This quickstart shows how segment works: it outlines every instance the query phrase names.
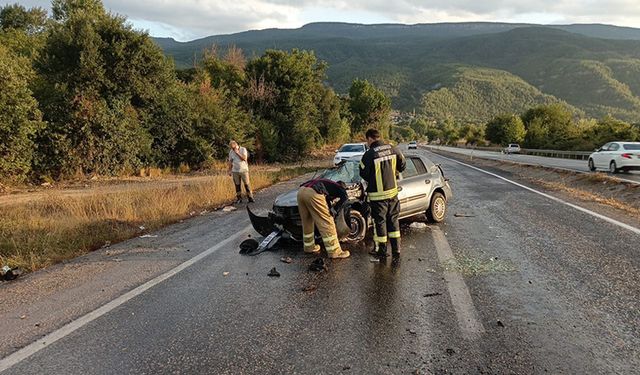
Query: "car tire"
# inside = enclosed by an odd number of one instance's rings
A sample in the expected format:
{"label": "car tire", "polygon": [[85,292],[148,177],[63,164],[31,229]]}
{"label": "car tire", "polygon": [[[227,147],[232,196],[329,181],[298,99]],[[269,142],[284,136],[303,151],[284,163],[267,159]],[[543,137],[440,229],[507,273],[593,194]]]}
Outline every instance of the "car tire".
{"label": "car tire", "polygon": [[430,205],[426,212],[427,219],[431,222],[438,223],[443,222],[445,218],[447,210],[447,204],[445,196],[439,192],[435,192],[432,196],[431,200]]}
{"label": "car tire", "polygon": [[351,209],[350,216],[348,225],[350,226],[351,230],[350,234],[341,242],[348,243],[357,243],[363,240],[366,236],[367,230],[368,228],[367,221],[363,215],[359,211]]}
{"label": "car tire", "polygon": [[609,172],[613,174],[614,174],[618,173],[618,169],[615,161],[612,160],[609,165]]}
{"label": "car tire", "polygon": [[594,164],[593,159],[590,158],[588,161],[588,167],[591,172],[593,172],[597,169],[596,168]]}

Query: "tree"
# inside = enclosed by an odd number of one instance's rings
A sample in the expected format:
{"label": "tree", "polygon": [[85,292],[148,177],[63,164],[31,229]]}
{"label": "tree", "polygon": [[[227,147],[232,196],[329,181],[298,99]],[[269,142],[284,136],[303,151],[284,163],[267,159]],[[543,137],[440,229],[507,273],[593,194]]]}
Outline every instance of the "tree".
{"label": "tree", "polygon": [[538,106],[530,109],[522,115],[522,120],[527,131],[527,135],[524,141],[526,147],[533,148],[568,149],[576,142],[576,138],[579,137],[579,131],[573,120],[573,114],[567,107],[561,104],[554,104]]}
{"label": "tree", "polygon": [[353,135],[360,135],[370,128],[375,128],[381,131],[384,137],[388,136],[390,127],[391,101],[384,93],[366,80],[355,79],[353,82],[349,91],[349,106],[353,119],[351,123],[351,131]]}
{"label": "tree", "polygon": [[485,126],[472,124],[467,124],[460,129],[460,137],[466,141],[466,144],[470,144],[474,145],[483,143],[485,139]]}
{"label": "tree", "polygon": [[272,151],[267,154],[264,150],[258,150],[258,154],[265,154],[272,161],[298,160],[308,153],[315,146],[323,142],[319,129],[321,125],[319,121],[323,118],[320,114],[318,105],[323,95],[326,64],[318,61],[313,53],[294,49],[290,52],[274,50],[267,50],[264,55],[249,62],[246,69],[247,85],[244,103],[265,132],[258,132],[256,141],[257,145],[265,145],[268,140],[259,138],[264,134],[268,134],[270,144],[277,143],[277,153]]}
{"label": "tree", "polygon": [[614,118],[610,116],[607,116],[597,122],[595,126],[586,131],[587,138],[592,142],[592,148],[598,147],[608,142],[615,141],[640,141],[640,131],[635,127],[628,123]]}
{"label": "tree", "polygon": [[17,4],[0,7],[0,43],[6,46],[15,54],[26,57],[30,59],[34,59],[44,43],[44,36],[48,20],[46,11],[41,8],[33,8],[29,9]]}
{"label": "tree", "polygon": [[24,180],[30,171],[35,146],[33,140],[34,133],[42,127],[41,116],[35,100],[29,87],[29,82],[33,77],[31,66],[26,58],[20,57],[13,54],[6,48],[0,45],[0,101],[0,177],[8,178],[16,180]]}
{"label": "tree", "polygon": [[437,123],[437,127],[440,140],[445,144],[454,144],[460,137],[459,130],[454,121],[452,117],[447,117],[446,119]]}
{"label": "tree", "polygon": [[526,132],[525,127],[521,118],[515,115],[502,115],[496,117],[487,123],[486,128],[486,138],[493,143],[503,145],[503,146],[509,143],[521,143],[525,137]]}
{"label": "tree", "polygon": [[162,160],[151,160],[151,147],[155,137],[149,132],[168,114],[156,112],[157,104],[176,82],[173,67],[147,34],[133,30],[124,18],[107,13],[99,0],[55,0],[52,5],[54,19],[42,53],[36,64],[42,84],[35,92],[48,125],[39,135],[41,153],[37,166],[40,170],[50,172],[55,176],[79,172],[88,173],[119,173],[123,170],[152,162],[162,163]]}

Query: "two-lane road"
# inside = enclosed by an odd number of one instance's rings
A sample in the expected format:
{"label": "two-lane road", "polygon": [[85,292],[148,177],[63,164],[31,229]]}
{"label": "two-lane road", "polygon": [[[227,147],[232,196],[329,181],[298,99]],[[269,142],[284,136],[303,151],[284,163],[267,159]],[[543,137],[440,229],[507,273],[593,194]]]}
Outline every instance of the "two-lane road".
{"label": "two-lane road", "polygon": [[[546,157],[541,156],[518,154],[504,154],[499,152],[460,148],[444,146],[427,146],[429,149],[440,150],[463,155],[470,157],[475,157],[492,160],[507,161],[524,164],[531,165],[562,169],[580,172],[586,172],[591,173],[588,168],[587,161],[580,160]],[[636,183],[640,183],[640,172],[632,171],[632,172],[615,175],[616,178],[630,182]]]}
{"label": "two-lane road", "polygon": [[[637,373],[640,363],[640,236],[631,231],[476,170],[428,153],[451,177],[455,196],[445,223],[416,229],[403,224],[403,255],[400,263],[372,263],[364,247],[352,247],[352,259],[329,261],[329,272],[315,273],[306,269],[313,258],[291,248],[249,257],[237,255],[237,244],[250,232],[244,211],[229,214],[236,238],[227,231],[210,234],[210,251],[185,268],[98,316],[58,336],[42,338],[56,340],[18,353],[26,358],[6,357],[0,365],[16,362],[6,374],[94,374],[117,373],[148,374],[166,373],[207,374],[291,373],[319,374],[484,373]],[[266,275],[274,265],[282,273],[278,279]],[[283,254],[295,258],[291,265],[278,261]]]}

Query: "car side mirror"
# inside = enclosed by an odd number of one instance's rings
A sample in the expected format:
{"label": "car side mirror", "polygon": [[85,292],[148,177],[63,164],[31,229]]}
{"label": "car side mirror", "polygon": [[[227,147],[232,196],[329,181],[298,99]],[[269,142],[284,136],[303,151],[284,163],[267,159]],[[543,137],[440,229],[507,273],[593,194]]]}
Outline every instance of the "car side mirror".
{"label": "car side mirror", "polygon": [[601,148],[597,148],[593,151],[598,152],[599,152],[603,149]]}

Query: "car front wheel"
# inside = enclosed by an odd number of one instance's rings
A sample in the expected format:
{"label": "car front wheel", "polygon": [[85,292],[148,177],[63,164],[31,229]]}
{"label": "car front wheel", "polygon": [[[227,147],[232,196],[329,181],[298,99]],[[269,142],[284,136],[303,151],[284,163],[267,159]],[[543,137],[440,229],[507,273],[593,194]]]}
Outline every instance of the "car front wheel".
{"label": "car front wheel", "polygon": [[350,228],[349,235],[342,242],[349,243],[356,243],[361,241],[365,238],[368,226],[365,218],[359,211],[355,210],[350,210],[350,218],[348,224]]}
{"label": "car front wheel", "polygon": [[593,172],[594,171],[596,170],[593,160],[594,159],[589,159],[588,162],[588,166],[589,170]]}
{"label": "car front wheel", "polygon": [[430,205],[426,213],[428,220],[432,222],[438,223],[443,222],[447,211],[447,205],[445,196],[439,192],[435,192],[432,197]]}

